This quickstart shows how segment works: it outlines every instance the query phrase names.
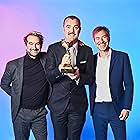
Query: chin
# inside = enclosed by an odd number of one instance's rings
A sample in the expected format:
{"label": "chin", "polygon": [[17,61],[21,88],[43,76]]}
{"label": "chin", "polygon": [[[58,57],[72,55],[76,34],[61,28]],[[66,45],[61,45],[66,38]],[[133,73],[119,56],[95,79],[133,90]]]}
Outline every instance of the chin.
{"label": "chin", "polygon": [[38,54],[39,53],[29,53],[30,56],[36,57]]}
{"label": "chin", "polygon": [[70,43],[71,42],[75,40],[74,38],[69,38]]}

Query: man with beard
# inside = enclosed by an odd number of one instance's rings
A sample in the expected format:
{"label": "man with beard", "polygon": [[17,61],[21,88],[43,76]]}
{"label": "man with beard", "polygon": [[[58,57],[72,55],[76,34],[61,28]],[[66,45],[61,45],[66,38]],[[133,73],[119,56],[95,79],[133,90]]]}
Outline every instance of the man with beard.
{"label": "man with beard", "polygon": [[96,140],[107,140],[107,131],[108,125],[109,123],[111,127],[115,138],[115,140],[126,140],[126,126],[125,121],[128,117],[130,109],[131,111],[133,96],[133,80],[130,62],[129,59],[128,54],[126,53],[114,50],[109,46],[110,38],[110,34],[109,29],[103,26],[97,26],[93,31],[93,39],[95,43],[95,44],[99,51],[98,53],[94,55],[94,69],[95,73],[94,77],[95,81],[94,82],[90,88],[90,103],[91,113],[93,121],[95,132]]}
{"label": "man with beard", "polygon": [[93,63],[93,58],[92,49],[84,44],[83,42],[78,39],[81,30],[81,26],[80,19],[75,16],[69,16],[64,19],[63,25],[64,37],[65,38],[60,41],[49,46],[47,54],[48,59],[47,64],[47,76],[53,87],[52,92],[49,99],[48,104],[49,110],[50,108],[51,117],[54,129],[54,140],[80,140],[80,137],[85,120],[88,105],[86,92],[85,85],[92,83],[93,77],[92,79],[93,73],[93,65],[90,64]]}
{"label": "man with beard", "polygon": [[47,124],[46,117],[47,111],[45,107],[50,89],[50,85],[47,79],[46,75],[46,71],[45,67],[46,63],[46,53],[41,52],[41,50],[43,42],[43,37],[41,33],[34,31],[36,32],[31,32],[24,37],[24,41],[26,46],[26,55],[17,59],[11,61],[7,63],[6,68],[1,80],[1,87],[10,97],[11,95],[11,104],[12,118],[14,130],[15,138],[15,140],[28,140],[30,135],[30,131],[31,129],[33,133],[36,140],[47,140]]}

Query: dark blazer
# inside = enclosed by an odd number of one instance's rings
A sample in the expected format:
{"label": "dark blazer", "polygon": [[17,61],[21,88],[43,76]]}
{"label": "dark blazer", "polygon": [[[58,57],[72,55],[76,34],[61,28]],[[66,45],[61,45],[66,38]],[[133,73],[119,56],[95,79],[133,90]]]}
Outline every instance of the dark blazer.
{"label": "dark blazer", "polygon": [[[130,61],[128,56],[129,55],[123,52],[112,50],[110,66],[109,73],[109,84],[112,100],[115,108],[118,114],[119,115],[122,109],[126,109],[131,110],[133,97],[133,80],[131,68]],[[91,85],[89,89],[90,89],[90,106],[91,116],[93,113],[94,106],[96,94],[96,71],[97,59],[97,55],[98,54],[94,55],[94,71],[95,69],[94,79],[95,79],[93,84]]]}
{"label": "dark blazer", "polygon": [[[22,89],[23,79],[23,69],[24,57],[22,57],[11,61],[7,63],[6,68],[1,80],[1,85],[0,85],[3,90],[9,95],[11,96],[11,107],[12,117],[12,121],[14,121],[16,117],[19,110],[21,98]],[[39,54],[40,60],[45,72],[46,75],[46,68],[45,70],[46,66],[45,67],[46,63],[46,53],[43,52]],[[50,89],[51,91],[51,86]]]}
{"label": "dark blazer", "polygon": [[75,111],[84,113],[87,109],[88,105],[87,100],[86,90],[84,85],[89,84],[93,82],[93,77],[92,79],[93,73],[93,65],[91,65],[93,62],[93,57],[92,49],[79,41],[78,46],[78,53],[76,59],[76,64],[80,71],[80,78],[78,86],[75,81],[76,80],[71,80],[68,76],[64,75],[59,71],[58,67],[61,62],[63,56],[66,52],[66,50],[64,46],[62,46],[62,42],[60,41],[49,46],[47,53],[48,60],[47,63],[47,76],[51,83],[52,83],[52,87],[53,87],[51,96],[48,102],[49,109],[53,112],[58,113],[63,113],[70,101],[72,104],[72,106]]}

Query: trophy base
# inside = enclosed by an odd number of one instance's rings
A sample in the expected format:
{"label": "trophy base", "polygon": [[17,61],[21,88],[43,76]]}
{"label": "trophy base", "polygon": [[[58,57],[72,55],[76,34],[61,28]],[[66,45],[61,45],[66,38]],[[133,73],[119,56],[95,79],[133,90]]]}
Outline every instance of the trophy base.
{"label": "trophy base", "polygon": [[63,67],[65,68],[61,69],[61,72],[64,73],[76,73],[74,72],[78,69],[77,68],[71,67]]}

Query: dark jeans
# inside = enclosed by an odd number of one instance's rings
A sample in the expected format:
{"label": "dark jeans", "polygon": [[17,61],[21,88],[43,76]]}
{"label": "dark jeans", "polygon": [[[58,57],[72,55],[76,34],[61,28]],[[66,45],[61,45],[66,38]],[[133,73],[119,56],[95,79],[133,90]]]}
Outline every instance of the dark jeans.
{"label": "dark jeans", "polygon": [[21,108],[13,124],[15,137],[15,140],[28,140],[30,135],[30,131],[31,129],[33,133],[36,140],[47,140],[47,122],[46,117],[47,111],[45,107],[41,107],[41,108],[34,110],[29,109],[25,109]]}
{"label": "dark jeans", "polygon": [[103,103],[96,103],[94,108],[93,117],[92,115],[93,121],[95,132],[96,140],[107,140],[107,133],[108,125],[109,123],[111,127],[114,135],[115,140],[126,140],[126,125],[124,119],[123,121],[119,119],[119,118],[114,107],[113,103],[102,102]]}

